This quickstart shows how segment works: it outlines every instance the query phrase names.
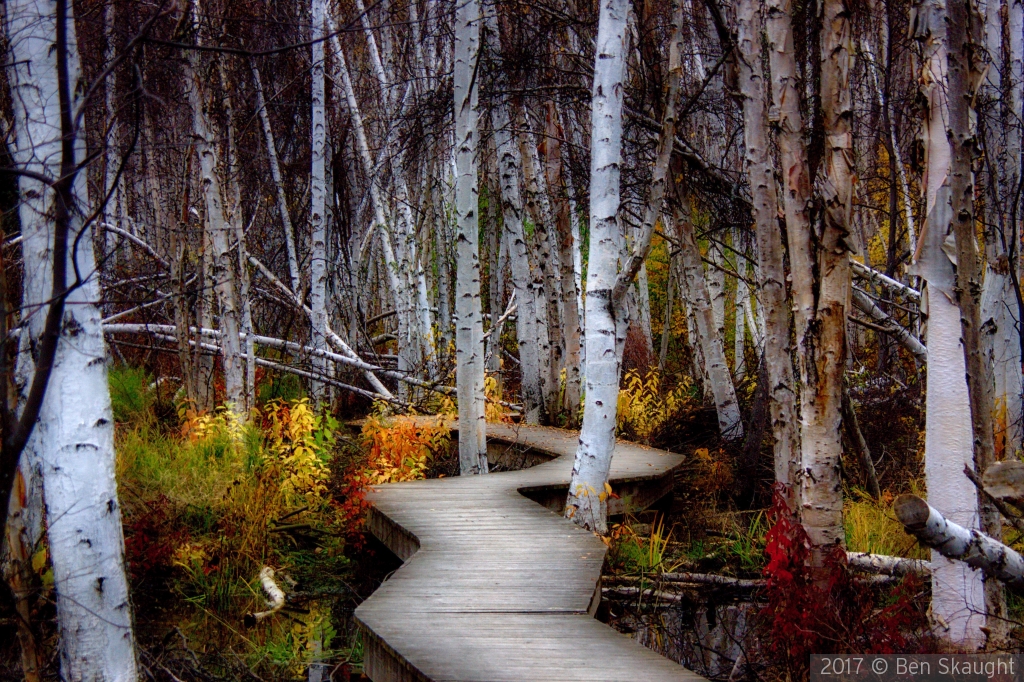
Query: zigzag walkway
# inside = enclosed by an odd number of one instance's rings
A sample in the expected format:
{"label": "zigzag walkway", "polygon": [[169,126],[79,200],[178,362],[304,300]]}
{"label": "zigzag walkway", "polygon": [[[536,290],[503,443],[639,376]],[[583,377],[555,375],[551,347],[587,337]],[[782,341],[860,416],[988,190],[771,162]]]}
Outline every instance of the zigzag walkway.
{"label": "zigzag walkway", "polygon": [[[367,496],[372,505],[368,521],[371,531],[405,562],[354,614],[364,634],[364,671],[374,682],[435,681],[509,682],[570,680],[647,681],[704,679],[592,618],[600,601],[600,575],[607,548],[600,539],[553,512],[564,504],[577,441],[576,433],[550,428],[488,424],[488,450],[492,462],[519,456],[549,460],[528,469],[488,475],[427,480],[377,486]],[[673,472],[682,464],[682,456],[620,442],[612,460],[611,483],[620,500],[613,500],[613,512],[643,509],[671,490]]]}

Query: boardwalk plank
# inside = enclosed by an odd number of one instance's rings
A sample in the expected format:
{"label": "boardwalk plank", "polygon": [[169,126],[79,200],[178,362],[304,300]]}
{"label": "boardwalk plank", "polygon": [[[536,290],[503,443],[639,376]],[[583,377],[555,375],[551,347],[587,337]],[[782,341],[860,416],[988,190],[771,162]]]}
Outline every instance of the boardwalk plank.
{"label": "boardwalk plank", "polygon": [[[373,507],[369,528],[407,562],[354,612],[364,633],[366,673],[376,682],[418,680],[471,682],[677,680],[694,681],[704,679],[591,618],[607,546],[597,537],[523,495],[548,492],[553,500],[567,488],[578,438],[575,433],[551,428],[492,424],[488,426],[489,448],[525,449],[548,461],[522,471],[382,485],[367,493]],[[634,491],[638,501],[662,493],[666,480],[683,462],[679,455],[622,442],[617,445],[611,471],[612,489]]]}

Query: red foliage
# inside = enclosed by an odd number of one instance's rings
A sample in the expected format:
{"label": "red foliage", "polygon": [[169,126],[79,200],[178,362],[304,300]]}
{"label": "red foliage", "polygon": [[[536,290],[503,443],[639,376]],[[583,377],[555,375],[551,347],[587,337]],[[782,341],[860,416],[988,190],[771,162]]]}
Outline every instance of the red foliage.
{"label": "red foliage", "polygon": [[766,551],[769,561],[763,572],[767,582],[765,593],[767,604],[761,613],[766,629],[765,654],[772,660],[793,673],[792,679],[808,679],[809,654],[884,654],[921,652],[929,649],[927,620],[921,606],[913,600],[921,587],[916,577],[908,576],[890,590],[879,590],[862,581],[856,581],[848,568],[844,549],[838,545],[826,556],[822,566],[817,568],[811,566],[811,543],[803,527],[787,506],[781,488],[777,487],[773,497],[771,516],[773,524],[766,537]]}
{"label": "red foliage", "polygon": [[356,550],[362,549],[365,542],[364,528],[367,514],[370,506],[365,497],[365,483],[362,475],[351,470],[343,478],[336,497],[338,503],[337,520],[348,545]]}
{"label": "red foliage", "polygon": [[187,539],[187,531],[179,527],[170,499],[161,494],[149,503],[145,513],[137,513],[125,519],[123,524],[125,539],[126,558],[133,578],[138,579],[155,570],[169,568],[175,550]]}

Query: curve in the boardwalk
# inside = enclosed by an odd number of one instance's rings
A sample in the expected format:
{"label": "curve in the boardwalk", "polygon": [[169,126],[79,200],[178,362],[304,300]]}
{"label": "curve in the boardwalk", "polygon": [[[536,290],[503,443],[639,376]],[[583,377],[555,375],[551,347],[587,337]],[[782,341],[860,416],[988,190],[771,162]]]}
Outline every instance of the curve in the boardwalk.
{"label": "curve in the boardwalk", "polygon": [[[646,681],[703,679],[679,665],[647,649],[592,617],[600,600],[600,575],[607,548],[600,538],[579,528],[554,511],[565,498],[577,442],[576,433],[550,428],[488,424],[488,447],[492,458],[513,447],[550,460],[521,471],[383,485],[369,491],[369,529],[406,562],[354,611],[363,633],[365,673],[375,682],[418,680],[474,682],[584,680]],[[620,442],[614,454],[609,482],[618,496],[613,502],[618,511],[641,509],[670,491],[673,472],[683,463],[680,455]]]}

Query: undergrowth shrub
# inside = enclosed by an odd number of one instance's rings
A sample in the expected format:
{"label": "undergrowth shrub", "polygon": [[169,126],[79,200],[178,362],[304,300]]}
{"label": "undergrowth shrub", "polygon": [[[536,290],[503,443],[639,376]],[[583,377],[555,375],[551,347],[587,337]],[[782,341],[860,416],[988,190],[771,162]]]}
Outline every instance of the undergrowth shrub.
{"label": "undergrowth shrub", "polygon": [[[306,582],[318,580],[315,572],[327,566],[342,571],[347,560],[343,555],[344,541],[337,523],[337,504],[328,493],[329,465],[336,446],[337,421],[314,411],[304,397],[293,401],[274,401],[249,415],[249,420],[225,408],[203,413],[181,405],[179,428],[162,430],[152,419],[117,425],[118,481],[124,493],[126,549],[134,580],[164,576],[183,607],[196,610],[178,626],[191,637],[202,639],[211,623],[240,622],[242,613],[263,609],[264,599],[257,577],[262,566],[272,565],[285,580],[293,574]],[[323,654],[334,637],[329,609],[312,604],[300,613],[268,619],[246,633],[245,642],[251,647],[246,657],[254,666],[274,664],[276,674],[290,679],[304,670],[317,647]]]}
{"label": "undergrowth shrub", "polygon": [[154,392],[151,388],[152,379],[144,369],[123,364],[117,364],[110,368],[108,378],[114,421],[123,423],[143,421],[149,418],[156,398]]}
{"label": "undergrowth shrub", "polygon": [[660,377],[656,371],[650,370],[643,373],[636,369],[631,369],[625,375],[618,399],[617,428],[619,434],[640,441],[649,442],[653,435],[678,413],[695,404],[695,394],[692,382],[688,377],[684,377],[680,385],[662,396]]}
{"label": "undergrowth shrub", "polygon": [[[171,570],[175,577],[175,589],[188,600],[219,611],[241,611],[260,595],[250,585],[262,565],[287,563],[287,552],[333,532],[334,515],[327,489],[328,466],[335,444],[335,420],[314,414],[305,398],[290,402],[274,401],[245,422],[239,414],[222,408],[210,413],[180,408],[181,425],[177,432],[166,432],[147,422],[118,432],[118,477],[127,492],[125,531],[128,554],[135,575],[156,569]],[[304,536],[280,530],[282,519],[307,531]],[[328,548],[340,553],[341,543]]]}
{"label": "undergrowth shrub", "polygon": [[[494,423],[512,423],[512,411],[506,407],[497,402],[503,400],[502,391],[500,386],[496,378],[488,375],[485,379],[485,395],[487,399],[485,405],[485,415],[486,421]],[[564,391],[564,377],[565,371],[563,368],[562,375],[563,373],[562,386]]]}
{"label": "undergrowth shrub", "polygon": [[367,451],[366,467],[362,473],[364,484],[369,485],[415,480],[424,478],[431,459],[435,453],[446,450],[450,442],[450,430],[443,420],[405,417],[386,417],[372,415],[364,423],[361,436],[362,442]]}
{"label": "undergrowth shrub", "polygon": [[765,550],[769,562],[763,571],[767,584],[763,595],[767,603],[761,612],[762,627],[767,631],[762,639],[767,656],[794,680],[807,679],[809,654],[883,654],[925,652],[932,649],[924,607],[917,598],[921,587],[919,579],[909,575],[890,589],[870,587],[868,583],[856,580],[847,567],[845,550],[839,544],[825,557],[824,565],[816,569],[811,566],[811,543],[803,527],[789,509],[780,490],[776,489],[770,514],[772,525],[767,534]]}
{"label": "undergrowth shrub", "polygon": [[884,491],[880,500],[875,500],[859,489],[853,489],[851,496],[846,499],[844,504],[843,517],[847,547],[851,551],[905,557],[928,560],[930,556],[929,550],[920,545],[915,538],[906,533],[903,526],[896,517],[892,507],[894,498],[888,491]]}
{"label": "undergrowth shrub", "polygon": [[630,518],[623,523],[613,525],[610,536],[612,550],[610,559],[628,573],[650,573],[662,568],[666,558],[666,552],[673,529],[665,529],[664,516],[658,516],[650,526],[650,530],[646,537],[638,532]]}
{"label": "undergrowth shrub", "polygon": [[364,540],[362,533],[366,513],[365,490],[367,486],[421,479],[425,478],[432,461],[438,454],[448,450],[450,443],[450,431],[443,418],[407,417],[387,416],[385,405],[377,404],[373,413],[363,424],[359,441],[361,448],[343,473],[339,496],[342,500],[338,514],[339,520],[350,542],[361,545]]}

